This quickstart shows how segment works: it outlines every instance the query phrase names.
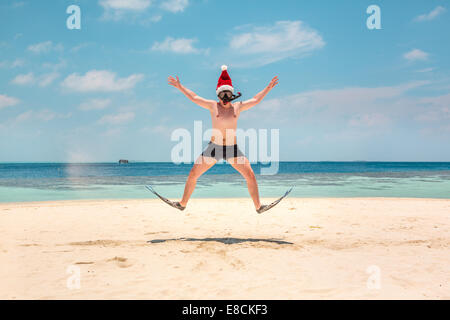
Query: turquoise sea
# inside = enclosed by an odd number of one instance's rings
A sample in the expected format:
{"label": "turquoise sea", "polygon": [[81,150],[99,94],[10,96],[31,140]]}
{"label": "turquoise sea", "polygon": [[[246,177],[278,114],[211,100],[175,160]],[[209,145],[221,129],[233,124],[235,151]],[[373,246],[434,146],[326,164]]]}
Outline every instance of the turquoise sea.
{"label": "turquoise sea", "polygon": [[[0,163],[0,202],[11,202],[86,199],[128,199],[155,198],[152,194],[145,189],[144,185],[151,184],[162,194],[170,198],[178,198],[182,195],[185,181],[191,167],[191,164],[155,163],[136,162],[127,164],[109,163]],[[393,197],[438,198],[450,199],[450,162],[326,162],[279,162],[279,172],[275,175],[259,175],[261,168],[268,165],[252,164],[258,180],[261,197],[279,197],[290,185],[295,187],[291,194],[292,197]],[[245,180],[226,163],[218,164],[200,178],[193,196],[195,198],[215,198],[248,197]]]}

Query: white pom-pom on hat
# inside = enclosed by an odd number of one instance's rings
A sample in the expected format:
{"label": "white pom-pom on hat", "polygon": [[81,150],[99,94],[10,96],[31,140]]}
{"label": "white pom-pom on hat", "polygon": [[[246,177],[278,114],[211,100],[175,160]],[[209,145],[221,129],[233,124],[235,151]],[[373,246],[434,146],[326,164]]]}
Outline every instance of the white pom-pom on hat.
{"label": "white pom-pom on hat", "polygon": [[222,71],[227,70],[227,66],[226,65],[222,65],[221,68]]}

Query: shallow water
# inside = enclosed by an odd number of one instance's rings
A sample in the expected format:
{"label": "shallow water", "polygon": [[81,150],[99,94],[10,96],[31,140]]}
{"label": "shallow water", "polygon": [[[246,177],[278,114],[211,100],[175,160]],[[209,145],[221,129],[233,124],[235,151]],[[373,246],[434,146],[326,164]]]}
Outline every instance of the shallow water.
{"label": "shallow water", "polygon": [[[0,167],[0,202],[40,201],[51,200],[94,199],[128,199],[155,198],[143,186],[150,183],[162,194],[170,198],[178,198],[182,195],[185,180],[191,168],[190,164],[177,165],[170,163],[132,163],[125,165],[113,163],[75,164],[53,163],[20,163],[8,164],[2,163]],[[260,175],[261,163],[252,165],[257,176],[261,197],[277,197],[284,193],[288,187],[295,186],[290,196],[295,197],[389,197],[450,198],[450,162],[280,162],[279,173],[275,175]],[[245,181],[229,164],[218,164],[200,178],[193,196],[199,198],[219,198],[248,197]]]}

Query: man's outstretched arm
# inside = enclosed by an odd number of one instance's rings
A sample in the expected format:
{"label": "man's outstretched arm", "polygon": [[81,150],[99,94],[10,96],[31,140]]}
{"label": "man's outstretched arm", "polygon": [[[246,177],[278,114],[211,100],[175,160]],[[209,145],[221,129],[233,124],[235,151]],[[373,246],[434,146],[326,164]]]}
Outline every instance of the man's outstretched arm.
{"label": "man's outstretched arm", "polygon": [[267,87],[253,97],[253,98],[238,104],[240,112],[241,111],[247,110],[249,109],[261,102],[264,97],[278,84],[278,78],[276,75],[271,81]]}
{"label": "man's outstretched arm", "polygon": [[193,102],[200,106],[209,110],[210,110],[213,105],[216,101],[205,99],[197,95],[192,91],[183,86],[180,82],[178,77],[177,75],[176,79],[170,76],[169,76],[168,80],[169,84],[175,87],[181,91],[188,98]]}

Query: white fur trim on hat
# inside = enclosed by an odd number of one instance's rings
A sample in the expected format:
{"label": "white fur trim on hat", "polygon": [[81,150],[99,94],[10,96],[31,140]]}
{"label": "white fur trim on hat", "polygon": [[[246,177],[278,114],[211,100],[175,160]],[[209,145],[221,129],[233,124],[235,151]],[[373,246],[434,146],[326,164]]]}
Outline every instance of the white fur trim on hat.
{"label": "white fur trim on hat", "polygon": [[217,88],[216,92],[217,96],[220,92],[225,91],[232,91],[230,92],[234,93],[234,88],[231,86],[227,85],[223,85],[218,88]]}
{"label": "white fur trim on hat", "polygon": [[221,68],[222,71],[227,70],[227,66],[226,65],[222,65]]}

